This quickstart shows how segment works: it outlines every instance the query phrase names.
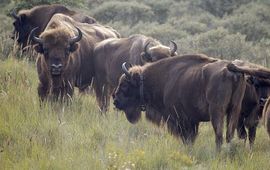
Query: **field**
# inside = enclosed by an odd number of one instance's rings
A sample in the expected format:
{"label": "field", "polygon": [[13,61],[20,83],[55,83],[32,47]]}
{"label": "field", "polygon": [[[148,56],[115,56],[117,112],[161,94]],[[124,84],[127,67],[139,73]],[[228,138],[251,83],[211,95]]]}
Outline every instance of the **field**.
{"label": "field", "polygon": [[[194,146],[184,146],[181,141],[168,133],[166,127],[157,127],[143,118],[135,125],[130,124],[126,119],[124,114],[114,109],[111,102],[110,111],[105,115],[100,114],[93,94],[80,94],[76,91],[71,104],[47,103],[40,104],[37,94],[38,80],[34,61],[31,57],[20,54],[13,45],[13,41],[9,40],[8,36],[11,26],[11,19],[0,13],[1,24],[6,26],[1,26],[0,51],[0,169],[124,169],[195,169],[239,169],[248,170],[258,169],[262,170],[269,169],[270,147],[269,137],[264,126],[259,125],[254,147],[251,151],[244,142],[239,140],[235,134],[232,146],[223,143],[221,154],[216,152],[215,147],[214,132],[210,123],[202,123],[199,128],[199,134]],[[242,50],[249,48],[250,42],[242,41],[240,34],[231,34],[221,29],[216,29],[222,33],[226,32],[224,43],[230,44],[229,39],[242,47],[241,51],[237,55],[252,54]],[[259,56],[267,53],[266,58],[270,55],[270,51],[256,51],[268,43],[254,41],[252,45]],[[259,63],[265,63],[265,58],[251,58]],[[179,43],[193,38],[189,36],[183,39],[177,39]],[[236,53],[225,48],[224,49],[227,55]],[[220,54],[205,48],[205,53],[209,53]],[[197,39],[198,43],[206,35],[202,35]],[[200,50],[204,46],[197,46],[196,50]],[[240,37],[239,42],[231,39]],[[183,50],[189,49],[184,43]],[[117,22],[111,24],[118,25]]]}

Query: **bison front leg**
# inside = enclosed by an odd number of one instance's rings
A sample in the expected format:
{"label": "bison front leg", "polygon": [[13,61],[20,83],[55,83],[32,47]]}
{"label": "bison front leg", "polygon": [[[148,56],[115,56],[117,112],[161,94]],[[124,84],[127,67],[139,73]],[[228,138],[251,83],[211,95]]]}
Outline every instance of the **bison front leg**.
{"label": "bison front leg", "polygon": [[252,148],[255,140],[256,134],[256,128],[258,127],[254,126],[248,129],[249,142],[250,148],[251,150]]}
{"label": "bison front leg", "polygon": [[209,110],[210,112],[211,121],[215,134],[216,148],[218,152],[220,152],[222,143],[223,143],[223,122],[225,121],[223,121],[225,113],[226,112],[219,109],[218,110],[218,106],[210,106]]}
{"label": "bison front leg", "polygon": [[60,97],[62,102],[67,101],[65,102],[69,102],[72,98],[74,91],[74,83],[73,85],[72,81],[66,81],[63,83],[63,87],[60,90],[60,92],[57,92],[58,97]]}
{"label": "bison front leg", "polygon": [[95,87],[96,98],[101,112],[104,113],[106,113],[108,109],[110,100],[109,89],[107,85],[100,85],[96,84]]}
{"label": "bison front leg", "polygon": [[58,101],[60,98],[62,90],[61,87],[57,87],[53,88],[51,92],[52,96],[51,96],[53,101]]}
{"label": "bison front leg", "polygon": [[38,90],[38,94],[41,101],[44,101],[47,97],[49,93],[49,85],[46,83],[43,84],[40,82],[37,89]]}
{"label": "bison front leg", "polygon": [[182,135],[183,143],[189,145],[193,145],[198,134],[198,129],[199,123],[192,123],[188,122],[184,125],[186,126],[181,127],[185,130],[182,131]]}
{"label": "bison front leg", "polygon": [[247,137],[247,133],[245,129],[244,120],[244,116],[240,116],[238,123],[237,130],[238,137],[241,139],[244,139],[246,142]]}
{"label": "bison front leg", "polygon": [[64,98],[71,99],[73,95],[74,91],[74,86],[73,81],[69,80],[71,81],[67,81],[65,84],[64,90],[63,93],[62,92]]}

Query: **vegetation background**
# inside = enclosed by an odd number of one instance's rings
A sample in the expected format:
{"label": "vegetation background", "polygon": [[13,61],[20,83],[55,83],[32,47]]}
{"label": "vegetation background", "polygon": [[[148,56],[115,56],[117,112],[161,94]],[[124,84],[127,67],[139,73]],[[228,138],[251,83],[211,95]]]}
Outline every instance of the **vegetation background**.
{"label": "vegetation background", "polygon": [[217,154],[215,150],[214,133],[210,123],[201,123],[199,130],[199,135],[193,147],[186,147],[177,139],[169,134],[165,126],[157,127],[143,119],[136,125],[129,124],[123,113],[118,112],[111,107],[110,112],[105,116],[100,116],[94,97],[90,95],[81,95],[76,93],[70,106],[64,106],[46,103],[40,107],[36,90],[38,81],[34,62],[29,55],[22,54],[16,48],[13,41],[9,37],[12,30],[12,18],[8,17],[9,12],[13,9],[29,8],[35,5],[42,4],[60,3],[76,10],[94,17],[103,24],[112,26],[124,36],[140,33],[156,38],[166,45],[171,40],[177,41],[179,54],[194,53],[203,53],[213,57],[232,60],[237,59],[246,60],[269,67],[270,51],[270,0],[264,0],[117,0],[74,0],[0,0],[0,122],[0,169],[269,169],[270,145],[269,138],[263,125],[259,127],[253,151],[251,151],[235,136],[231,150],[225,143],[221,153]]}

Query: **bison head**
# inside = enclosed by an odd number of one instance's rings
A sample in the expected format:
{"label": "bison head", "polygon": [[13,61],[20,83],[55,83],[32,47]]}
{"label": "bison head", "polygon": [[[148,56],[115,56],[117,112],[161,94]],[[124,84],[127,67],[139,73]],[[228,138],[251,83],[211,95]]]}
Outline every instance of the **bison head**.
{"label": "bison head", "polygon": [[78,49],[79,45],[77,42],[81,40],[82,36],[82,31],[78,28],[77,27],[78,35],[71,37],[71,35],[70,31],[64,28],[54,29],[48,30],[44,32],[41,34],[41,38],[36,37],[35,34],[37,28],[36,28],[31,31],[31,32],[30,36],[32,40],[33,41],[38,44],[33,48],[39,53],[42,54],[46,62],[47,68],[51,75],[52,76],[59,76],[65,71],[66,67],[70,61],[71,57],[71,53],[75,52]]}
{"label": "bison head", "polygon": [[171,41],[172,47],[173,48],[170,48],[166,46],[162,45],[158,45],[148,48],[150,44],[150,42],[149,42],[145,45],[144,50],[141,54],[141,59],[146,62],[154,62],[161,59],[174,56],[177,55],[177,44],[173,41]]}
{"label": "bison head", "polygon": [[15,38],[17,42],[24,47],[26,46],[28,42],[28,38],[29,34],[34,27],[33,26],[25,13],[20,13],[22,14],[17,15],[13,9],[11,16],[15,19],[13,23],[14,28],[13,33],[14,34],[10,37],[15,40]]}
{"label": "bison head", "polygon": [[124,111],[127,118],[130,123],[135,123],[139,120],[141,116],[140,103],[140,90],[139,92],[140,86],[140,73],[138,72],[138,68],[134,67],[129,72],[126,66],[126,63],[123,63],[122,68],[122,69],[125,74],[123,74],[120,78],[118,86],[113,95],[114,103],[117,109],[123,110]]}

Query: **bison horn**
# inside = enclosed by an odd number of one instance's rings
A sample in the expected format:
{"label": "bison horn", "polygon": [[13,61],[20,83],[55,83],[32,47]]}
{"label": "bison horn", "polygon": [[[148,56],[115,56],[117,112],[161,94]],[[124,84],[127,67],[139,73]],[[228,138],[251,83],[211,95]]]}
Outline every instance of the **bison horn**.
{"label": "bison horn", "polygon": [[129,79],[131,77],[130,73],[129,73],[127,68],[126,65],[128,63],[124,62],[122,65],[122,70]]}
{"label": "bison horn", "polygon": [[81,40],[82,36],[82,33],[80,29],[76,27],[77,31],[78,31],[78,35],[70,39],[69,42],[71,44],[73,44]]}
{"label": "bison horn", "polygon": [[151,56],[148,52],[148,47],[150,43],[149,41],[145,46],[144,49],[145,56],[150,62],[152,60]]}
{"label": "bison horn", "polygon": [[169,41],[173,44],[173,48],[171,50],[170,48],[171,54],[171,55],[175,55],[174,54],[177,50],[177,44],[173,41]]}
{"label": "bison horn", "polygon": [[36,34],[38,27],[36,27],[33,29],[32,30],[29,37],[30,37],[30,39],[34,42],[38,43],[39,44],[43,44],[43,40],[40,38],[36,37]]}
{"label": "bison horn", "polygon": [[19,15],[18,17],[15,11],[15,10],[14,8],[10,14],[14,19],[19,20],[20,20],[20,19]]}

